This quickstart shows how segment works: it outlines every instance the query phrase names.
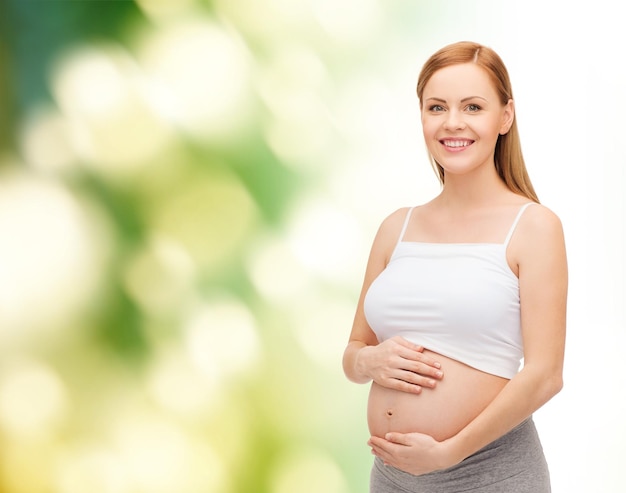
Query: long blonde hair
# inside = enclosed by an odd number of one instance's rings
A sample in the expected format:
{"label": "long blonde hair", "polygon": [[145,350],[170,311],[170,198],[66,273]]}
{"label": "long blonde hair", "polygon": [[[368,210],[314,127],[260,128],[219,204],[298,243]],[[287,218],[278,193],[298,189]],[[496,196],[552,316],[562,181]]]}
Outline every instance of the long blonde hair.
{"label": "long blonde hair", "polygon": [[[500,97],[501,103],[505,104],[513,97],[511,84],[508,72],[502,60],[494,50],[477,43],[464,41],[448,45],[434,53],[425,63],[418,77],[417,92],[421,108],[424,89],[427,83],[435,72],[447,66],[468,63],[474,63],[486,71]],[[525,196],[535,202],[539,201],[528,175],[522,153],[520,140],[515,117],[512,124],[507,133],[498,137],[495,148],[494,159],[497,173],[510,190]],[[442,185],[445,181],[444,168],[430,155],[431,162]]]}

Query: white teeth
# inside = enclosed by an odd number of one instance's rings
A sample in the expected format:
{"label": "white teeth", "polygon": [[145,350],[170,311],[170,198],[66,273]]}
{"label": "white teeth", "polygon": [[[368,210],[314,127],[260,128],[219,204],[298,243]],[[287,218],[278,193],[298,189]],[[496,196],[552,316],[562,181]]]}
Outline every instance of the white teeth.
{"label": "white teeth", "polygon": [[452,147],[464,147],[468,146],[472,142],[466,141],[461,141],[453,140],[455,141],[450,140],[450,141],[447,140],[443,142],[445,146]]}

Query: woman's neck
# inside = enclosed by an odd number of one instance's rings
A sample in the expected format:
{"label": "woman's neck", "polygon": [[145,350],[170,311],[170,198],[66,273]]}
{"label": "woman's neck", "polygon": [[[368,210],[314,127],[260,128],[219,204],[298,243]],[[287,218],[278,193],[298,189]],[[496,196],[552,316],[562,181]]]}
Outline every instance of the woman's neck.
{"label": "woman's neck", "polygon": [[505,200],[515,194],[511,191],[499,177],[494,168],[493,173],[481,176],[459,175],[450,175],[445,177],[445,182],[442,190],[438,198],[439,203],[449,209],[457,209],[466,210],[472,208],[479,208],[491,206]]}

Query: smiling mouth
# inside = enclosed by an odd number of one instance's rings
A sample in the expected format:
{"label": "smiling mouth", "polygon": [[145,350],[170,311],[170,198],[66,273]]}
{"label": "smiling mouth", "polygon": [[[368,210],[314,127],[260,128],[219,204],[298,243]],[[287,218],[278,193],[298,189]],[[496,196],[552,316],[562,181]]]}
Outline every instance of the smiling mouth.
{"label": "smiling mouth", "polygon": [[444,140],[440,140],[440,143],[447,147],[456,148],[462,148],[467,147],[473,143],[475,141],[471,140],[456,140],[442,139]]}

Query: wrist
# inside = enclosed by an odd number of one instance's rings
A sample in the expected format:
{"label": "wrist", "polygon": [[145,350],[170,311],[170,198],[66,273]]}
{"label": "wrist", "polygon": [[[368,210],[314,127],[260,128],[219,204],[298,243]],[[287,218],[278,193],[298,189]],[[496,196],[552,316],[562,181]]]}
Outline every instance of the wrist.
{"label": "wrist", "polygon": [[373,347],[365,345],[356,351],[355,357],[354,364],[355,371],[361,381],[366,382],[372,380],[373,378],[370,373],[370,368],[368,362],[368,357]]}
{"label": "wrist", "polygon": [[448,468],[453,466],[459,463],[465,459],[467,455],[463,451],[458,440],[456,440],[454,436],[441,442],[440,441],[441,452],[440,456],[442,460],[441,468]]}

